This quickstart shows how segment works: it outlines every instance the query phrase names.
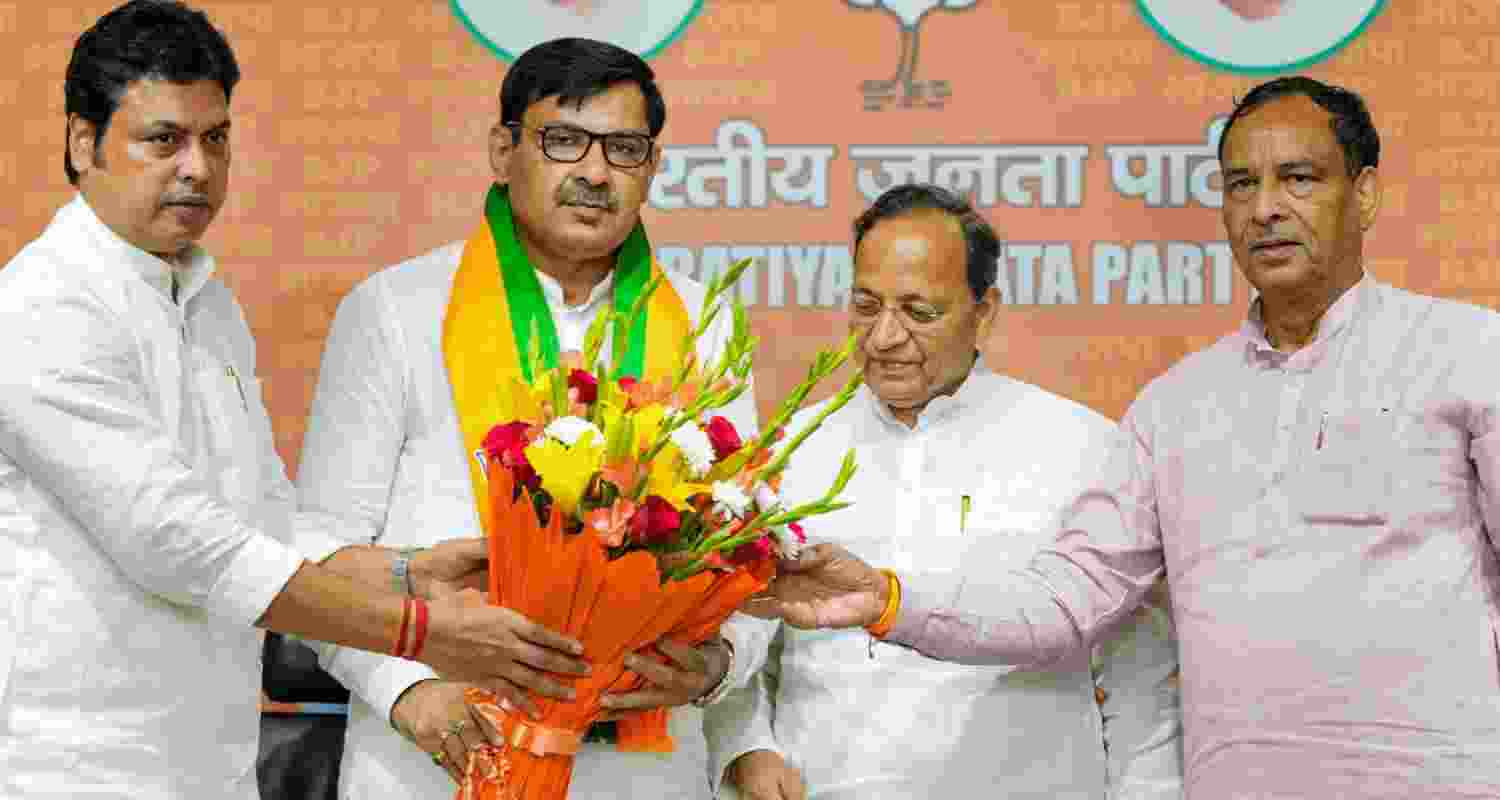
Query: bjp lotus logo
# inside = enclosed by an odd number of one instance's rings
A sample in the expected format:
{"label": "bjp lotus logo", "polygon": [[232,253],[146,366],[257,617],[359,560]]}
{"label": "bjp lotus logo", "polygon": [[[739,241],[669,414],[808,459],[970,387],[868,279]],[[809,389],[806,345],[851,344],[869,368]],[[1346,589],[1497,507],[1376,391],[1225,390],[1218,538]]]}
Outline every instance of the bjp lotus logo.
{"label": "bjp lotus logo", "polygon": [[545,41],[566,37],[584,37],[611,42],[649,60],[676,39],[702,10],[703,0],[450,0],[451,9],[473,35],[505,61],[513,61],[526,50]]}
{"label": "bjp lotus logo", "polygon": [[1383,9],[1387,0],[1136,0],[1142,16],[1155,31],[1181,52],[1211,67],[1245,74],[1262,74],[1300,70],[1328,58],[1358,37]]}
{"label": "bjp lotus logo", "polygon": [[893,103],[905,107],[922,106],[939,108],[952,93],[947,80],[918,80],[917,75],[921,24],[930,12],[943,9],[956,10],[971,8],[978,0],[847,0],[848,4],[856,8],[879,8],[894,16],[900,25],[900,51],[894,76],[889,79],[866,80],[862,85],[866,110],[879,110]]}

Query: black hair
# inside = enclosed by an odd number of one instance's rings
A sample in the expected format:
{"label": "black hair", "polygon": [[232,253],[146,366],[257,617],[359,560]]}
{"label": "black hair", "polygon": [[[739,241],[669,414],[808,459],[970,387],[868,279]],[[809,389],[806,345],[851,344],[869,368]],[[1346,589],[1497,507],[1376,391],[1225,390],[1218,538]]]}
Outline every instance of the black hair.
{"label": "black hair", "polygon": [[[176,0],[132,0],[104,15],[76,40],[65,77],[65,114],[70,118],[75,114],[96,126],[95,147],[101,144],[122,95],[132,83],[142,79],[187,83],[202,80],[217,80],[228,100],[240,78],[239,68],[228,42],[201,11],[191,9]],[[64,169],[70,183],[77,186],[79,174],[73,164],[65,136]]]}
{"label": "black hair", "polygon": [[610,43],[584,38],[560,38],[537,45],[524,52],[509,69],[503,81],[500,97],[502,124],[511,125],[513,138],[519,137],[519,123],[526,109],[538,101],[555,96],[560,104],[572,103],[578,105],[622,82],[633,82],[638,86],[646,101],[646,114],[651,136],[656,137],[664,127],[666,115],[665,103],[652,69],[636,54]]}
{"label": "black hair", "polygon": [[1240,100],[1226,122],[1218,146],[1218,153],[1221,163],[1229,131],[1238,120],[1268,102],[1283,97],[1300,95],[1307,97],[1332,115],[1331,127],[1337,141],[1343,150],[1347,175],[1356,176],[1366,167],[1378,167],[1380,152],[1380,139],[1365,102],[1358,93],[1304,76],[1287,76],[1259,84]]}
{"label": "black hair", "polygon": [[933,210],[948,214],[958,221],[965,240],[967,259],[967,280],[976,301],[982,301],[985,293],[994,286],[997,279],[1000,242],[993,228],[965,199],[947,189],[933,184],[914,183],[895,186],[882,193],[853,223],[855,252],[868,232],[881,220],[903,216],[922,210]]}

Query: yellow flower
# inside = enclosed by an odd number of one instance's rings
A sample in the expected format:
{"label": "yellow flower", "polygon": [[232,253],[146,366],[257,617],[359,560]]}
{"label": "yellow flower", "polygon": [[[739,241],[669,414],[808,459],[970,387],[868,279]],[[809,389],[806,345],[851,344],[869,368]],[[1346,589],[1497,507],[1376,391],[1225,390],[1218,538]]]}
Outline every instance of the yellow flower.
{"label": "yellow flower", "polygon": [[542,402],[547,397],[545,393],[526,383],[516,376],[510,376],[500,381],[493,395],[493,408],[488,416],[493,419],[508,421],[520,420],[535,424],[542,422]]}
{"label": "yellow flower", "polygon": [[551,496],[556,508],[570,517],[576,517],[579,503],[593,476],[603,465],[604,445],[592,431],[583,434],[572,447],[550,438],[544,438],[526,447],[525,452],[527,459],[541,478],[542,486]]}
{"label": "yellow flower", "polygon": [[696,494],[712,491],[708,484],[694,483],[688,480],[685,458],[680,450],[673,444],[669,444],[654,458],[649,466],[646,488],[643,496],[658,495],[680,510],[688,508],[688,498]]}
{"label": "yellow flower", "polygon": [[666,414],[666,407],[659,404],[651,404],[632,413],[636,436],[636,450],[638,454],[644,452],[656,443],[662,423]]}

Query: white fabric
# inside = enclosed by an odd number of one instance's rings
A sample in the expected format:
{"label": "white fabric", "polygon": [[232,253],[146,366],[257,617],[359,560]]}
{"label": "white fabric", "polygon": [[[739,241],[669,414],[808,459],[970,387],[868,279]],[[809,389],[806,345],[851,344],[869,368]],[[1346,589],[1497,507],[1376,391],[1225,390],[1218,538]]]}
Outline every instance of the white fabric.
{"label": "white fabric", "polygon": [[[442,325],[464,243],[457,242],[382,271],[359,285],[341,302],[327,343],[299,469],[299,500],[303,513],[323,516],[336,536],[298,539],[307,552],[325,554],[347,544],[426,545],[451,537],[480,535],[466,454],[454,409],[442,351]],[[340,779],[340,798],[451,798],[454,788],[451,779],[415,746],[395,733],[389,723],[391,707],[405,689],[434,674],[422,664],[326,645],[320,649],[320,663],[353,692]],[[580,798],[648,796],[655,798],[703,798],[709,794],[700,710],[686,707],[673,710],[670,728],[678,749],[670,757],[621,753],[607,745],[588,743],[577,757],[570,797]],[[586,328],[608,299],[609,279],[602,283],[580,307],[565,307],[558,284],[539,273],[563,350],[581,350]],[[762,663],[772,626],[737,614],[723,630],[736,649],[735,671],[728,679],[741,686]],[[721,311],[700,344],[700,358],[715,358],[731,332],[732,317]],[[696,324],[706,289],[682,275],[667,273]],[[749,392],[724,411],[743,434],[755,429],[755,404]]]}
{"label": "white fabric", "polygon": [[[706,721],[714,769],[720,774],[740,754],[761,748],[779,752],[802,771],[811,798],[1021,797],[1034,798],[1180,798],[1180,727],[1175,680],[1169,679],[1178,661],[1165,612],[1151,610],[1096,653],[1097,685],[1108,693],[1102,711],[1095,700],[1096,672],[1087,659],[1046,673],[946,664],[854,631],[780,631],[765,674],[709,711]],[[1075,403],[989,371],[980,362],[953,396],[935,398],[909,429],[865,388],[811,436],[793,459],[783,485],[790,502],[805,502],[825,492],[848,448],[855,448],[859,470],[846,492],[851,507],[808,522],[809,543],[839,542],[868,562],[923,576],[928,583],[982,594],[990,577],[1026,560],[1050,541],[1050,522],[1095,467],[1094,458],[1116,427],[1102,416]],[[799,431],[823,406],[801,411],[789,429]],[[970,497],[970,510],[961,523],[963,496]]]}
{"label": "white fabric", "polygon": [[231,291],[212,277],[213,260],[194,248],[180,274],[179,304],[173,304],[168,264],[128,244],[103,225],[80,196],[60,210],[46,231],[0,271],[0,327],[8,347],[0,363],[0,795],[7,798],[118,797],[147,798],[255,797],[261,634],[252,627],[302,562],[284,540],[293,494],[274,447],[255,372],[255,345]]}

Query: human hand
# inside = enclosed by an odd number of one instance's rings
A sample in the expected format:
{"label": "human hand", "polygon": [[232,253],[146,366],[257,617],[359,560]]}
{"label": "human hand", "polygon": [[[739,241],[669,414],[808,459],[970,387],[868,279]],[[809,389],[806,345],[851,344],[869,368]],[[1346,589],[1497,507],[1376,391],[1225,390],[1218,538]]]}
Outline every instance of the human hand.
{"label": "human hand", "polygon": [[391,721],[396,730],[433,758],[434,762],[447,771],[456,783],[462,785],[469,752],[487,742],[498,746],[503,743],[498,733],[482,715],[474,712],[465,700],[464,694],[468,684],[439,680],[425,680],[413,685],[403,693],[392,708]]}
{"label": "human hand", "polygon": [[755,750],[743,754],[736,758],[726,770],[725,781],[735,786],[744,800],[805,800],[806,790],[799,770],[788,764],[780,754],[770,750]]}
{"label": "human hand", "polygon": [[551,698],[573,700],[574,690],[545,675],[549,672],[564,675],[587,675],[590,671],[589,665],[578,657],[583,651],[581,643],[535,623],[511,609],[486,604],[482,594],[470,589],[437,597],[431,602],[429,630],[421,661],[449,680],[468,681],[487,689],[537,719],[538,710],[526,693],[528,689]]}
{"label": "human hand", "polygon": [[655,645],[672,663],[664,664],[643,650],[627,655],[624,660],[625,667],[645,677],[648,687],[627,693],[608,693],[601,698],[601,705],[607,710],[600,720],[618,719],[627,713],[644,709],[686,705],[708,694],[724,680],[730,661],[730,645],[720,637],[695,647],[673,643],[667,639],[659,640]]}
{"label": "human hand", "polygon": [[866,627],[878,621],[886,605],[890,585],[887,577],[840,546],[829,544],[819,544],[803,551],[798,559],[781,561],[777,575],[766,590],[751,598],[740,610],[751,615],[766,618],[780,618],[793,627],[802,629]]}
{"label": "human hand", "polygon": [[413,554],[410,565],[412,584],[416,594],[430,600],[440,595],[471,589],[482,592],[487,591],[489,550],[487,540],[481,536],[447,540]]}

